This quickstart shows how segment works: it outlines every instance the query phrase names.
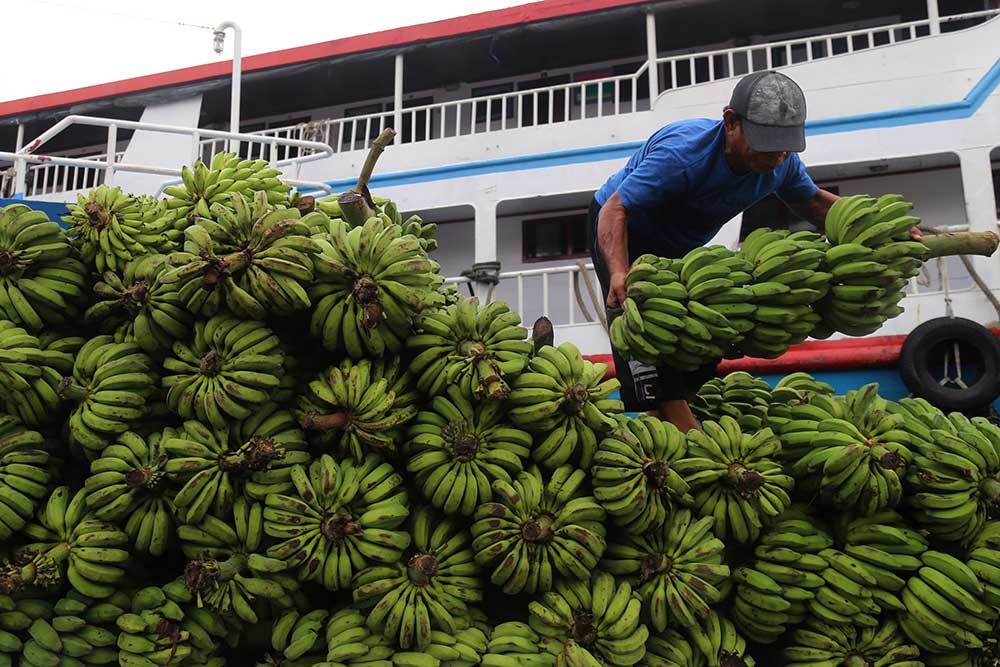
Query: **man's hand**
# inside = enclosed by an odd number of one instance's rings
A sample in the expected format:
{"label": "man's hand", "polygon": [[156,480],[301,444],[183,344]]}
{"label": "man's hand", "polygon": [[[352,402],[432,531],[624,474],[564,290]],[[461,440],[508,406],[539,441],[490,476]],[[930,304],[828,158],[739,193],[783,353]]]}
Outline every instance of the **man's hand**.
{"label": "man's hand", "polygon": [[922,241],[922,234],[921,230],[917,227],[913,227],[910,231],[910,236],[913,241]]}
{"label": "man's hand", "polygon": [[626,289],[625,284],[627,272],[616,272],[610,274],[609,293],[607,301],[608,306],[614,308],[620,308],[626,298]]}

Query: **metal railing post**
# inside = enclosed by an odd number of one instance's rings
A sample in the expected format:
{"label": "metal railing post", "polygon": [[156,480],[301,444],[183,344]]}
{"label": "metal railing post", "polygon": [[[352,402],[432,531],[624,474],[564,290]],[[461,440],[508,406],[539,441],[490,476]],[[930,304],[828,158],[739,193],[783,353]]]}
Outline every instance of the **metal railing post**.
{"label": "metal railing post", "polygon": [[[394,86],[393,121],[399,143],[403,141],[401,134],[402,130],[403,98],[404,58],[403,53],[397,53],[395,57]],[[411,132],[414,131],[411,124]]]}
{"label": "metal railing post", "polygon": [[930,35],[936,35],[940,34],[940,17],[938,4],[938,0],[927,0],[926,4],[929,23]]}
{"label": "metal railing post", "polygon": [[656,35],[656,21],[655,14],[651,11],[646,14],[646,31],[648,76],[650,107],[652,108],[653,102],[659,93],[659,89],[658,74],[659,70],[658,63],[658,53]]}
{"label": "metal railing post", "polygon": [[[25,159],[14,160],[14,176],[13,195],[26,195],[27,174],[28,168]],[[23,146],[24,138],[24,124],[19,122],[17,130],[15,152],[20,152]]]}
{"label": "metal railing post", "polygon": [[105,173],[104,184],[110,187],[114,184],[115,166],[115,156],[117,148],[117,125],[111,124],[108,128],[107,153],[106,159],[107,165]]}

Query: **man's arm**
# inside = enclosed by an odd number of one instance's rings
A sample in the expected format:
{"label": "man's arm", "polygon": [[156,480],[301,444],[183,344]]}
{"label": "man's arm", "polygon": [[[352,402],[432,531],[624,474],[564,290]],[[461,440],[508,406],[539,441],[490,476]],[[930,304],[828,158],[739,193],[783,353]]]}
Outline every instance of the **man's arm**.
{"label": "man's arm", "polygon": [[834,202],[838,200],[839,196],[822,189],[818,189],[815,195],[810,199],[798,204],[788,204],[789,208],[799,216],[817,226],[820,230],[824,229],[826,216]]}
{"label": "man's arm", "polygon": [[613,307],[620,307],[626,298],[625,279],[629,269],[627,227],[626,211],[616,191],[602,207],[599,213],[597,236],[598,247],[609,272],[609,293],[606,305]]}

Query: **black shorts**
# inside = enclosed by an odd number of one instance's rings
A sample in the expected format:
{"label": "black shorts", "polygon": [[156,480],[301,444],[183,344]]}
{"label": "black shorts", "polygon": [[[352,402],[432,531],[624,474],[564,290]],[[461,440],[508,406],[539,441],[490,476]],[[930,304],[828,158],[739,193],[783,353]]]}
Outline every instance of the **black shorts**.
{"label": "black shorts", "polygon": [[[666,400],[690,400],[705,383],[716,375],[718,365],[717,361],[690,372],[679,370],[669,366],[652,366],[635,361],[626,361],[612,348],[616,373],[621,385],[621,396],[627,411],[633,412],[654,410],[658,402]],[[597,222],[601,206],[596,200],[592,200],[588,216],[594,242],[592,249],[592,261],[606,302],[609,291],[609,272],[597,247]],[[647,244],[630,239],[629,248],[630,262],[643,253],[656,251]]]}

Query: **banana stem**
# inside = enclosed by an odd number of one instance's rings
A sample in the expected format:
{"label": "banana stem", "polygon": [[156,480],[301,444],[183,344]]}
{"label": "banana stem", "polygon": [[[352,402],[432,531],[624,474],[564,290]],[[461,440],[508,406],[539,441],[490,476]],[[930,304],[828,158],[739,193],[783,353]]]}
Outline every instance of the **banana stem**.
{"label": "banana stem", "polygon": [[320,415],[313,412],[306,413],[301,420],[302,429],[309,430],[327,431],[332,430],[346,430],[350,422],[350,417],[348,413],[342,411],[324,415]]}
{"label": "banana stem", "polygon": [[396,131],[392,128],[385,128],[374,141],[367,155],[358,179],[355,190],[358,192],[365,192],[367,188],[377,162],[379,158],[389,143],[391,143],[396,135]]}
{"label": "banana stem", "polygon": [[85,400],[88,396],[88,390],[74,383],[73,378],[67,376],[62,379],[57,389],[57,394],[65,400],[71,400],[79,402]]}
{"label": "banana stem", "polygon": [[994,254],[1000,244],[1000,238],[995,232],[962,232],[960,233],[943,233],[923,238],[922,242],[931,251],[924,259],[956,255],[979,255],[988,257]]}

